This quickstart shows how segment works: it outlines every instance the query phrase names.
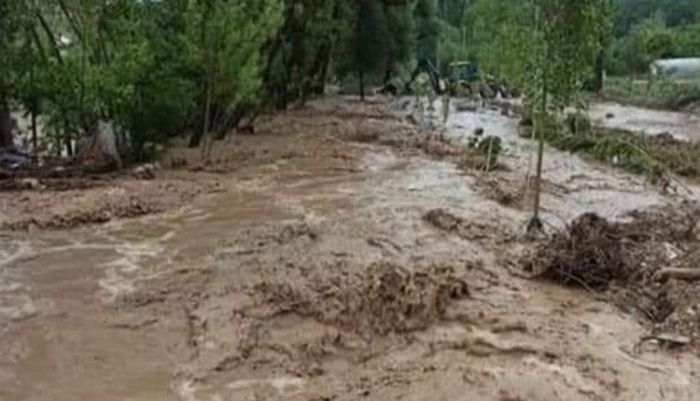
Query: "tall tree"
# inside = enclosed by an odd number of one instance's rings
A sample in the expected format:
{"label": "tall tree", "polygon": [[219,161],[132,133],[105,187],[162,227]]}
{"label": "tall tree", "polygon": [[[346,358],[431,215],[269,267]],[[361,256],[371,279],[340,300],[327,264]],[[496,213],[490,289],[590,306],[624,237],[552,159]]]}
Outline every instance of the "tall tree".
{"label": "tall tree", "polygon": [[273,39],[266,44],[264,52],[266,59],[263,76],[267,102],[278,108],[283,108],[291,101],[300,99],[303,103],[306,96],[312,93],[323,93],[333,57],[346,58],[346,44],[354,29],[353,23],[356,13],[354,1],[340,0],[318,0],[314,1],[292,0],[285,0],[282,25]]}
{"label": "tall tree", "polygon": [[354,30],[351,42],[352,63],[358,75],[360,94],[361,99],[364,100],[365,96],[365,79],[368,74],[379,72],[384,70],[387,57],[388,41],[389,35],[383,5],[380,0],[358,0],[356,11],[356,17]]}
{"label": "tall tree", "polygon": [[545,133],[550,127],[551,115],[557,113],[574,103],[581,88],[581,83],[593,63],[594,56],[600,45],[600,14],[603,10],[602,3],[606,0],[535,0],[533,42],[529,47],[526,63],[528,67],[535,67],[529,75],[529,84],[526,88],[535,119],[535,135],[538,140],[538,148],[535,187],[534,213],[528,231],[539,230],[543,228],[540,218],[540,200]]}
{"label": "tall tree", "polygon": [[611,41],[614,6],[613,0],[601,0],[599,5],[600,9],[597,14],[599,17],[598,26],[599,32],[599,48],[596,56],[594,68],[594,73],[591,90],[594,92],[600,92],[603,90],[606,65],[606,57]]}
{"label": "tall tree", "polygon": [[[207,138],[212,126],[220,122],[220,114],[213,116],[213,104],[226,106],[254,101],[262,84],[260,51],[262,46],[275,32],[280,21],[281,11],[278,0],[268,0],[253,2],[245,0],[190,0],[188,19],[193,68],[202,72],[203,94],[203,109],[202,136]],[[211,145],[209,141],[203,148],[203,156],[207,159]]]}
{"label": "tall tree", "polygon": [[440,24],[437,15],[437,5],[436,0],[418,0],[415,7],[414,16],[416,20],[417,29],[416,36],[416,56],[419,61],[427,61],[437,66],[438,56],[438,50],[440,30]]}
{"label": "tall tree", "polygon": [[413,57],[414,41],[414,34],[415,26],[412,14],[412,5],[409,0],[395,0],[385,2],[385,11],[389,36],[387,52],[387,67],[384,79],[384,83],[388,82],[394,73],[396,73],[400,65],[406,63]]}
{"label": "tall tree", "polygon": [[24,1],[0,1],[0,125],[0,148],[10,148],[14,146],[12,134],[13,127],[10,106],[10,102],[15,93],[15,81],[21,68],[18,62],[20,55],[22,38],[21,34],[27,14]]}

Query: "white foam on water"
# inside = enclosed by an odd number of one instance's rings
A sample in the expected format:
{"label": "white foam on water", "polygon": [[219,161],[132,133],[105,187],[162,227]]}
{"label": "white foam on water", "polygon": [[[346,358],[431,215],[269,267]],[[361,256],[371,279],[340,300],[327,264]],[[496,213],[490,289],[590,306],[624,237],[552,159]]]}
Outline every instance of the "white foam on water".
{"label": "white foam on water", "polygon": [[98,284],[105,294],[103,298],[105,301],[110,303],[115,301],[118,296],[132,292],[136,289],[132,281],[127,279],[117,273],[116,269],[108,269],[106,272],[106,277],[98,280]]}
{"label": "white foam on water", "polygon": [[298,393],[302,390],[306,383],[306,381],[297,377],[276,377],[278,378],[245,380],[241,380],[230,383],[227,387],[232,390],[250,389],[251,388],[258,385],[268,385],[272,387],[281,395],[293,395]]}
{"label": "white foam on water", "polygon": [[129,293],[135,290],[135,282],[138,278],[135,274],[143,269],[144,263],[157,257],[165,251],[165,245],[162,243],[171,239],[176,234],[172,229],[159,237],[138,241],[125,241],[112,245],[112,249],[118,254],[117,258],[98,265],[99,268],[105,269],[106,273],[106,277],[98,281],[99,286],[103,291],[105,295],[104,300],[108,302],[114,302],[120,295]]}
{"label": "white foam on water", "polygon": [[33,301],[29,295],[24,293],[17,294],[0,294],[0,322],[6,319],[13,320],[20,320],[34,315],[37,313],[37,309]]}
{"label": "white foam on water", "polygon": [[26,291],[26,287],[22,281],[21,271],[13,266],[17,262],[33,254],[32,248],[29,243],[25,241],[3,240],[0,244],[0,324],[8,320],[18,320],[26,318],[36,314],[37,310],[33,300]]}

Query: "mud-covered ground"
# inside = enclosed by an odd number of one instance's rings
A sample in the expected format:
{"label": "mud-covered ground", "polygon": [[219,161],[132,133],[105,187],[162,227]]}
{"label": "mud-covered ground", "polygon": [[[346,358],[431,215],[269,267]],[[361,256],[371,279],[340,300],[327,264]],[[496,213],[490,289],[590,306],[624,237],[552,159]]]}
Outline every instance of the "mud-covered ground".
{"label": "mud-covered ground", "polygon": [[[299,110],[264,119],[253,136],[233,136],[216,148],[210,165],[198,165],[193,151],[177,150],[164,159],[155,180],[117,179],[86,190],[56,191],[26,190],[1,194],[3,222],[50,219],[66,210],[79,210],[138,197],[161,206],[133,219],[109,218],[105,224],[72,224],[70,229],[32,223],[33,230],[12,226],[0,239],[0,400],[413,400],[695,400],[700,390],[700,361],[695,342],[683,345],[652,337],[658,328],[633,308],[623,310],[604,295],[527,277],[519,261],[537,246],[524,238],[530,198],[522,192],[533,152],[532,144],[517,136],[517,120],[488,109],[451,115],[445,133],[423,132],[406,119],[400,105],[378,99],[366,106],[349,99],[326,99]],[[594,212],[607,219],[628,219],[629,211],[682,207],[679,195],[665,195],[644,179],[549,149],[545,161],[544,216],[551,233],[584,212]],[[504,138],[502,168],[488,174],[470,167],[463,145],[476,127]],[[659,284],[684,286],[677,313],[692,324],[700,309],[689,283]],[[45,205],[49,211],[30,209],[33,201]],[[685,249],[669,248],[669,252],[684,256]]]}

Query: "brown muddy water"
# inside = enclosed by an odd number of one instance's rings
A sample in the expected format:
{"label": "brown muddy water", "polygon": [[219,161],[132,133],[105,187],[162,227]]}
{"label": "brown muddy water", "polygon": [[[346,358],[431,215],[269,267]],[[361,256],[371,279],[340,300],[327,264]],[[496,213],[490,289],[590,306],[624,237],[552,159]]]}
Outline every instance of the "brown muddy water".
{"label": "brown muddy water", "polygon": [[680,140],[693,141],[700,140],[700,116],[691,113],[653,110],[610,102],[593,103],[590,114],[595,123],[608,127],[640,132],[652,135],[667,133]]}
{"label": "brown muddy water", "polygon": [[[318,146],[337,146],[356,160],[353,169],[339,168],[326,158],[284,158],[240,172],[230,172],[221,179],[226,192],[200,197],[186,207],[163,214],[66,231],[8,234],[0,239],[0,400],[176,400],[181,401],[284,400],[696,400],[700,390],[700,360],[695,354],[637,347],[648,329],[634,318],[584,292],[519,278],[511,272],[524,244],[519,240],[529,217],[526,210],[506,207],[481,195],[476,178],[448,162],[371,145],[324,143]],[[556,226],[586,210],[618,218],[628,211],[671,202],[638,178],[549,149],[545,166],[545,220]],[[504,182],[520,186],[530,163],[532,145],[516,136],[517,121],[488,110],[451,116],[448,134],[466,137],[477,125],[506,139]],[[471,223],[463,236],[441,231],[423,219],[427,212],[440,208]],[[450,288],[448,299],[439,297],[446,284]],[[467,294],[453,290],[466,284]]]}

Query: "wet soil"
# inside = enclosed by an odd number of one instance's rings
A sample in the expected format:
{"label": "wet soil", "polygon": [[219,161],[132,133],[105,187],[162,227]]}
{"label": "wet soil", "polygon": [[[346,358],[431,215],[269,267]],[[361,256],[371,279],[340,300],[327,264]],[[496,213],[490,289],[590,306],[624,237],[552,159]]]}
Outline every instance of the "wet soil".
{"label": "wet soil", "polygon": [[[164,202],[163,212],[58,231],[9,232],[0,238],[0,400],[334,400],[453,399],[488,400],[694,400],[700,390],[700,357],[690,349],[667,350],[642,340],[652,331],[648,322],[584,291],[520,277],[515,265],[528,245],[522,235],[529,216],[527,193],[513,203],[501,201],[484,188],[501,187],[506,194],[524,188],[533,145],[517,136],[517,121],[490,110],[453,114],[443,134],[425,133],[392,112],[393,104],[384,102],[363,106],[351,99],[325,99],[300,110],[266,119],[253,136],[233,136],[215,150],[214,163],[199,166],[187,149],[173,155],[177,168],[151,181],[124,180],[79,192],[91,199],[74,207],[78,194],[35,191],[3,197],[5,215],[29,215],[18,196],[33,196],[51,207],[84,208],[117,188]],[[624,218],[629,211],[676,203],[640,178],[549,149],[545,163],[545,221],[557,228],[583,212],[595,212],[609,219]],[[457,167],[462,145],[477,126],[504,139],[503,169],[490,173]],[[192,196],[179,196],[181,183],[198,189]]]}

